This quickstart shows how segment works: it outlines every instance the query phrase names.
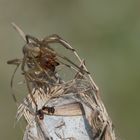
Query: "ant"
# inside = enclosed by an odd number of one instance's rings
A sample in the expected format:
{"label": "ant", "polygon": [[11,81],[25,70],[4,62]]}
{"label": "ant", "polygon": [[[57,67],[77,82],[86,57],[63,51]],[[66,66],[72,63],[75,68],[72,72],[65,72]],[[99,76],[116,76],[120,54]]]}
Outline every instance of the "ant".
{"label": "ant", "polygon": [[48,107],[43,106],[41,110],[40,108],[37,112],[37,116],[38,115],[40,120],[43,120],[44,118],[44,114],[51,115],[49,114],[54,114],[55,110],[55,108],[54,107],[50,107],[46,106]]}

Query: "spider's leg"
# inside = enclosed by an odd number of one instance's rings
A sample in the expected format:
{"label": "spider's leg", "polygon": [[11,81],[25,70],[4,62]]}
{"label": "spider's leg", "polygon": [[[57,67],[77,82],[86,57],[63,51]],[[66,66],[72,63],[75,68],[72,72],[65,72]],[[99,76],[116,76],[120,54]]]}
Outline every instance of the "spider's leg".
{"label": "spider's leg", "polygon": [[54,35],[51,35],[43,39],[43,41],[47,43],[47,44],[54,43],[59,43],[64,47],[67,49],[72,50],[70,51],[75,51],[68,43],[59,36],[56,34],[52,34]]}
{"label": "spider's leg", "polygon": [[[59,36],[55,34],[52,35],[47,37],[43,40],[43,41],[47,43],[47,44],[54,43],[59,43],[64,47],[67,49],[72,50],[70,51],[75,52],[75,50],[64,40]],[[83,69],[81,70],[82,69],[73,62],[71,60],[64,56],[62,56],[56,53],[56,56],[57,54],[59,58],[60,57],[65,60],[72,64],[73,65],[80,70],[87,73],[88,74],[90,73],[88,71]]]}
{"label": "spider's leg", "polygon": [[23,73],[25,72],[25,68],[26,60],[26,55],[24,55],[22,64],[21,65],[21,69]]}
{"label": "spider's leg", "polygon": [[35,42],[36,43],[40,44],[40,41],[36,38],[30,35],[25,35],[26,40],[27,44],[31,41],[30,40]]}
{"label": "spider's leg", "polygon": [[80,67],[68,58],[64,56],[62,56],[58,54],[56,54],[57,56],[65,60],[74,66],[79,70],[82,72],[89,74],[89,72],[88,71],[83,69],[83,68]]}
{"label": "spider's leg", "polygon": [[74,76],[74,79],[81,78],[79,77],[87,79],[86,75],[85,77],[82,67],[83,66],[80,66],[81,70],[77,69],[74,67],[63,62],[59,60],[58,60],[60,63],[69,68],[75,71],[76,72]]}
{"label": "spider's leg", "polygon": [[36,110],[38,109],[38,106],[32,93],[32,90],[29,84],[29,80],[31,80],[29,76],[28,77],[28,73],[25,72],[24,74],[27,87],[29,94],[34,104],[35,104]]}
{"label": "spider's leg", "polygon": [[29,74],[28,76],[28,72],[25,71],[25,64],[27,63],[26,59],[26,55],[24,55],[23,62],[21,66],[21,69],[24,75],[27,87],[29,93],[32,100],[36,107],[37,110],[37,105],[34,98],[32,93],[32,89],[31,89],[29,84],[29,80],[31,80]]}
{"label": "spider's leg", "polygon": [[15,59],[7,61],[7,64],[17,65],[21,64],[22,60],[20,59]]}
{"label": "spider's leg", "polygon": [[[43,92],[39,89],[42,88],[46,94],[46,91],[47,91],[47,94],[50,90],[50,85],[49,81],[44,79],[43,81],[43,79],[36,76],[35,74],[36,70],[34,69],[30,69],[25,73],[28,73],[28,79],[31,80],[29,81],[33,83],[35,89],[37,89],[40,93],[41,95],[42,93]],[[43,89],[40,85],[41,84],[43,86],[47,86],[47,90],[46,90]]]}
{"label": "spider's leg", "polygon": [[18,102],[13,89],[14,78],[17,70],[19,67],[21,63],[21,59],[15,59],[7,61],[7,64],[11,64],[16,65],[16,67],[12,75],[11,79],[10,86],[12,90],[11,94],[12,94],[13,99],[17,106],[18,104]]}
{"label": "spider's leg", "polygon": [[15,69],[12,75],[10,84],[12,91],[11,92],[13,99],[16,104],[17,106],[18,104],[18,102],[13,89],[14,78],[17,70],[19,68],[20,64],[18,64]]}
{"label": "spider's leg", "polygon": [[[85,74],[81,71],[79,71],[75,74],[74,79],[78,79],[77,78],[83,79],[84,75]],[[85,65],[85,60],[82,60],[82,61],[79,67],[82,69],[83,69],[83,65]]]}

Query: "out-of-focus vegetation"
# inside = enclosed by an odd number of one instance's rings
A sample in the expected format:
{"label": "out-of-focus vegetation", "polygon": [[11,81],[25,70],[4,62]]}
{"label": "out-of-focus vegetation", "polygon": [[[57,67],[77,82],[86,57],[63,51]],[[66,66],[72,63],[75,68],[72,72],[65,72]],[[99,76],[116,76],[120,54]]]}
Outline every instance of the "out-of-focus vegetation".
{"label": "out-of-focus vegetation", "polygon": [[14,124],[16,109],[15,105],[10,94],[11,90],[9,85],[14,66],[8,66],[6,63],[7,60],[14,58],[22,57],[21,49],[25,42],[20,37],[13,29],[10,24],[13,21],[17,23],[25,32],[40,38],[53,33],[57,33],[69,42],[79,52],[80,56],[86,60],[86,64],[92,74],[95,81],[100,88],[102,98],[113,121],[119,138],[126,140],[139,140],[140,138],[139,132],[140,128],[140,108],[139,110],[140,102],[139,86],[140,82],[140,38],[140,0],[119,0],[115,1],[111,0],[48,0],[37,0],[39,1],[31,0],[0,0],[0,78],[0,86],[1,90],[0,99],[0,140],[17,140],[22,139],[22,130],[20,130],[18,124],[14,129]]}

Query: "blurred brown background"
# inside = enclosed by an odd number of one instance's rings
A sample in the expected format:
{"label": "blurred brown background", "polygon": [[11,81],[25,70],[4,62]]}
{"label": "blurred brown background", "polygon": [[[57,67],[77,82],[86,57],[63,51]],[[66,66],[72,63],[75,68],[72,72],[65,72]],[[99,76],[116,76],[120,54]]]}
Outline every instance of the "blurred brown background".
{"label": "blurred brown background", "polygon": [[6,61],[10,59],[21,57],[21,49],[24,44],[24,42],[11,26],[11,22],[14,22],[22,28],[27,33],[42,38],[53,33],[57,33],[65,39],[78,51],[80,56],[86,59],[86,64],[100,89],[103,100],[114,123],[118,137],[123,140],[140,140],[139,130],[140,132],[140,108],[139,110],[140,100],[139,86],[140,78],[140,64],[139,62],[140,56],[140,0],[119,0],[115,1],[111,0],[47,0],[0,0],[0,86],[1,90],[0,97],[0,140],[18,140],[22,139],[23,132],[19,128],[18,124],[14,129],[14,124],[16,109],[15,105],[10,94],[11,89],[9,85],[14,66],[10,66],[6,64]]}

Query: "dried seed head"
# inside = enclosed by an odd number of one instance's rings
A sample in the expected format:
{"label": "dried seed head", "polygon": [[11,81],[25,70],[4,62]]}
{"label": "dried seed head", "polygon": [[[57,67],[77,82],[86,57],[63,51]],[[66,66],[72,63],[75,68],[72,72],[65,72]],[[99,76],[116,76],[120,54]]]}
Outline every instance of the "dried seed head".
{"label": "dried seed head", "polygon": [[[85,65],[85,62],[81,60],[81,59],[73,48],[64,40],[60,36],[56,35],[52,35],[47,37],[42,40],[36,38],[29,35],[25,35],[18,27],[14,25],[14,26],[26,41],[26,44],[23,48],[23,59],[17,59],[8,61],[9,64],[13,64],[19,66],[21,63],[21,70],[24,75],[28,91],[28,94],[19,105],[17,113],[17,120],[19,120],[23,115],[27,122],[27,125],[23,140],[42,140],[61,139],[65,139],[96,140],[116,140],[114,131],[112,127],[112,123],[105,108],[99,95],[98,88],[93,80],[90,75]],[[76,64],[70,59],[57,53],[54,49],[48,45],[54,43],[59,43],[65,48],[73,52],[80,62],[80,64]],[[72,71],[74,70],[75,74],[73,78],[69,81],[65,81],[60,77],[58,72],[55,68],[59,65],[63,65],[68,68]],[[11,81],[13,82],[14,76],[13,76]],[[62,62],[63,59],[66,63]],[[13,85],[11,83],[11,88]],[[15,75],[16,69],[14,73]]]}

